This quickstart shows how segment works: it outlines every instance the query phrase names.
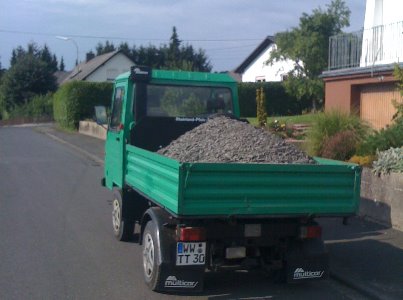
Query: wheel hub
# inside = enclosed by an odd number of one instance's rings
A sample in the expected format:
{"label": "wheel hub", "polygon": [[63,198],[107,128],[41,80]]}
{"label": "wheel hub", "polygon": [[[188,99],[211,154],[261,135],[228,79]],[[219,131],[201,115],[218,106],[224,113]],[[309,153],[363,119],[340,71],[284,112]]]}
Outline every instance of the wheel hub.
{"label": "wheel hub", "polygon": [[145,234],[144,242],[143,257],[143,262],[145,274],[148,279],[152,278],[154,266],[154,246],[152,237],[150,233]]}
{"label": "wheel hub", "polygon": [[121,222],[120,207],[119,201],[116,199],[114,199],[113,204],[112,217],[113,227],[116,232],[118,232],[119,231]]}

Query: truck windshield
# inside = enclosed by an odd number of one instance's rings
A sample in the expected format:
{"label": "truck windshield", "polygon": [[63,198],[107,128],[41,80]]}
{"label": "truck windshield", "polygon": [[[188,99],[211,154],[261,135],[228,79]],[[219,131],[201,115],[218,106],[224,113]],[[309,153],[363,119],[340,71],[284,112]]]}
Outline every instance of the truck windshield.
{"label": "truck windshield", "polygon": [[232,113],[232,96],[230,88],[216,87],[184,86],[152,85],[147,85],[147,116],[162,117],[206,117],[209,115],[216,113]]}

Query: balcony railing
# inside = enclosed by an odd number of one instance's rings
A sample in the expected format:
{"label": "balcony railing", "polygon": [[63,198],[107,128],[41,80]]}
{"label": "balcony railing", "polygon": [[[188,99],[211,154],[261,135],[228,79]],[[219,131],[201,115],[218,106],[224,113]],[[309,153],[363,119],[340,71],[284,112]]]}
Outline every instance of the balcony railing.
{"label": "balcony railing", "polygon": [[329,38],[329,54],[328,69],[333,70],[358,67],[365,67],[382,64],[389,64],[403,61],[403,21],[399,22],[375,27],[351,33],[333,36]]}

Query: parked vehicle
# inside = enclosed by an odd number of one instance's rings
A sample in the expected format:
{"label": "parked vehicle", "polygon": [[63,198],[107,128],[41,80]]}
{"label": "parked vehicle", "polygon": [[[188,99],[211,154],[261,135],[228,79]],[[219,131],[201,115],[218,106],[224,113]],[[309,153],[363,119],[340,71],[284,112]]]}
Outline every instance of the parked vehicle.
{"label": "parked vehicle", "polygon": [[113,203],[112,220],[114,234],[119,241],[126,241],[132,238],[135,225],[139,227],[140,236],[139,241],[143,248],[143,270],[145,282],[151,290],[168,292],[199,291],[203,290],[203,280],[206,269],[217,271],[230,268],[239,269],[261,267],[274,272],[289,282],[300,282],[327,278],[329,273],[328,256],[321,235],[321,228],[314,220],[319,217],[348,217],[357,214],[360,192],[360,169],[357,165],[316,158],[317,165],[298,165],[231,163],[196,163],[180,162],[156,153],[159,148],[164,147],[184,133],[205,122],[210,114],[220,113],[231,114],[239,117],[239,109],[236,82],[227,74],[196,73],[153,70],[143,67],[133,67],[130,72],[118,76],[115,82],[111,113],[105,149],[105,171],[104,186],[113,191]]}

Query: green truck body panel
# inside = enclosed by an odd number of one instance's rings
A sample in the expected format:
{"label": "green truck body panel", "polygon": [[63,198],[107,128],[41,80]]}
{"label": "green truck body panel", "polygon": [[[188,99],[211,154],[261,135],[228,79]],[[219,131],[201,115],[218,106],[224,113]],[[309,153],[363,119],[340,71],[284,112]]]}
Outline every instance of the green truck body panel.
{"label": "green truck body panel", "polygon": [[[318,164],[310,165],[216,163],[181,163],[175,160],[126,143],[130,138],[130,130],[137,125],[133,110],[136,104],[135,93],[136,88],[131,80],[129,71],[117,77],[115,87],[124,86],[126,91],[122,109],[122,122],[124,126],[120,136],[110,130],[107,135],[105,165],[105,181],[108,188],[129,186],[174,215],[181,217],[228,217],[232,216],[251,217],[259,217],[334,216],[347,216],[357,214],[360,197],[360,167],[353,164],[319,158],[315,158]],[[239,117],[239,108],[237,92],[237,83],[228,74],[216,74],[152,70],[150,83],[191,86],[211,86],[226,87],[232,89],[234,114]],[[118,160],[110,157],[118,148],[123,154]]]}
{"label": "green truck body panel", "polygon": [[288,216],[305,215],[322,216],[326,215],[343,216],[352,215],[357,212],[359,202],[360,168],[354,165],[329,160],[317,159],[318,165],[304,165],[205,163],[180,163],[173,159],[129,145],[127,151],[126,183],[159,205],[165,208],[174,215],[185,217],[220,216],[226,217],[233,216]]}

